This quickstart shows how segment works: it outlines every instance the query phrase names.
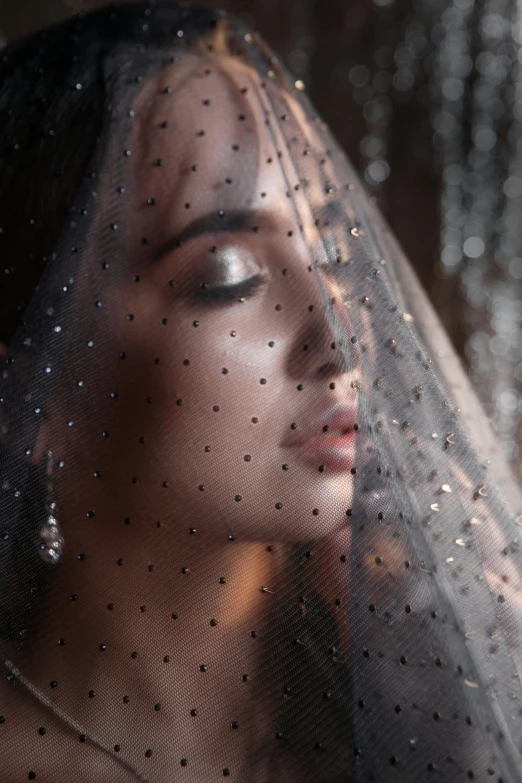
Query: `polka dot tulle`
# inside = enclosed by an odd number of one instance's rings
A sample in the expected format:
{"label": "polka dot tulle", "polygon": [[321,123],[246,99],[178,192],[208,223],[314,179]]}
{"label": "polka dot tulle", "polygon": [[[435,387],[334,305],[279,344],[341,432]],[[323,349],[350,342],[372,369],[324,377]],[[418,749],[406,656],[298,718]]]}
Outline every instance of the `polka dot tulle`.
{"label": "polka dot tulle", "polygon": [[325,123],[267,45],[230,16],[202,8],[162,0],[118,5],[79,17],[10,45],[0,51],[0,242],[2,262],[0,341],[7,345],[0,376],[0,775],[2,781],[208,783],[226,778],[239,783],[444,783],[520,781],[522,737],[520,496],[446,335],[397,243]]}

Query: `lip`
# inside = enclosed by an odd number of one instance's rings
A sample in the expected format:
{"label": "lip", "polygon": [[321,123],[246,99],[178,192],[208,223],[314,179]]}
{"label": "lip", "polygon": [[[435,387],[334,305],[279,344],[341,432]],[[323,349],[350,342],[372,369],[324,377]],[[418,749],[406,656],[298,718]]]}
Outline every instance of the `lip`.
{"label": "lip", "polygon": [[[336,470],[348,470],[354,467],[356,430],[357,405],[352,402],[339,402],[325,410],[311,421],[301,430],[296,430],[296,436],[283,445],[295,449],[301,458],[317,467],[321,464],[328,468]],[[337,430],[342,430],[345,434],[333,435],[328,433]],[[325,426],[329,427],[327,433],[323,430]]]}

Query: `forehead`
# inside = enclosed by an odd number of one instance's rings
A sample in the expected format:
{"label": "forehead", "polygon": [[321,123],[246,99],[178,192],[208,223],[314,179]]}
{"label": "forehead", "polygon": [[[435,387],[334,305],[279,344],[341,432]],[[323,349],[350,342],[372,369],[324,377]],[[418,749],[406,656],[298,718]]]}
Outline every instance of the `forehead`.
{"label": "forehead", "polygon": [[[274,84],[269,96],[258,73],[240,60],[227,56],[209,58],[192,54],[182,55],[179,62],[166,66],[144,86],[135,104],[135,121],[132,141],[135,194],[140,203],[152,197],[169,205],[169,214],[180,218],[190,212],[245,208],[276,211],[281,222],[303,223],[305,232],[309,230],[313,210],[326,202],[320,172],[311,171],[314,165],[312,153],[307,164],[310,174],[305,191],[294,160],[306,150],[321,155],[321,144],[298,102],[279,90],[274,101]],[[293,146],[285,136],[280,115],[282,110],[293,115]]]}
{"label": "forehead", "polygon": [[[134,145],[136,185],[160,192],[172,202],[181,200],[195,209],[222,209],[252,206],[261,199],[280,198],[284,182],[280,167],[276,165],[277,154],[273,140],[265,129],[263,108],[255,94],[258,88],[251,72],[237,63],[218,63],[192,54],[178,63],[166,67],[146,85],[137,102]],[[266,163],[271,158],[274,165]]]}

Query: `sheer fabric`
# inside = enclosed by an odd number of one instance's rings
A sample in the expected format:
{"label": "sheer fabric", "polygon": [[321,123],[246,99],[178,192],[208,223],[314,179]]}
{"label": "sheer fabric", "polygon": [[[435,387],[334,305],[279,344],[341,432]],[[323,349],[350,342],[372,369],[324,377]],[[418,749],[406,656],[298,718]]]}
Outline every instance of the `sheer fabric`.
{"label": "sheer fabric", "polygon": [[[408,263],[329,130],[269,48],[232,18],[204,9],[162,1],[118,5],[68,22],[3,49],[0,84],[2,176],[15,180],[30,155],[31,134],[16,108],[30,102],[42,107],[41,132],[53,155],[38,158],[39,173],[31,185],[32,214],[20,202],[1,234],[7,313],[22,309],[3,364],[1,381],[0,626],[1,781],[132,781],[205,783],[226,777],[246,783],[480,781],[516,783],[522,776],[520,497],[462,369]],[[28,251],[31,231],[48,234],[58,212],[48,209],[47,177],[72,195],[52,247]],[[63,171],[47,171],[75,138],[73,154]],[[101,117],[94,141],[80,131],[94,111]],[[42,266],[28,302],[20,294]]]}

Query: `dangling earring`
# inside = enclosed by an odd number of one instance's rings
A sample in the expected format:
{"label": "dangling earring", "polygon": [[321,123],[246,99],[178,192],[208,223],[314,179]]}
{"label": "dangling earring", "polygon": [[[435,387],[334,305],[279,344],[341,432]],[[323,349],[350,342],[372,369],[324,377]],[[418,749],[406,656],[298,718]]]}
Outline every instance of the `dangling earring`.
{"label": "dangling earring", "polygon": [[[50,564],[54,564],[58,563],[63,551],[64,540],[61,534],[55,514],[56,508],[56,504],[52,499],[48,501],[48,516],[46,521],[40,530],[39,537],[40,541],[39,546],[39,554],[43,561]],[[48,449],[47,470],[47,475],[50,477],[52,473],[52,452]],[[48,485],[49,497],[52,498],[52,486],[49,480]]]}

